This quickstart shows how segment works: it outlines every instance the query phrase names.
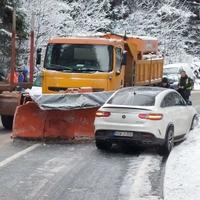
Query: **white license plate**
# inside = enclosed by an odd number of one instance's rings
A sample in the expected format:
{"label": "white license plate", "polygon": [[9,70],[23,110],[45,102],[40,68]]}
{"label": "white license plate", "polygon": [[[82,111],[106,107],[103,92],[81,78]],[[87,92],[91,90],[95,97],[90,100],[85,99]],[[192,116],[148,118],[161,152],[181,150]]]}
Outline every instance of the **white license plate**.
{"label": "white license plate", "polygon": [[117,131],[116,130],[114,134],[115,136],[126,137],[133,137],[133,132]]}

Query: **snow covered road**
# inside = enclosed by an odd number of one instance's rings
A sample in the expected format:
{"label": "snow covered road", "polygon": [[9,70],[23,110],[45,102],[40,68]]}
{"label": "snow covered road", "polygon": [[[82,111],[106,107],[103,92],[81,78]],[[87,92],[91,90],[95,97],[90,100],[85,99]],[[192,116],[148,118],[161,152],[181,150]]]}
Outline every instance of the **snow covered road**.
{"label": "snow covered road", "polygon": [[[1,128],[0,129],[0,200],[91,200],[159,200],[163,199],[163,184],[165,171],[166,159],[161,156],[153,149],[140,150],[130,149],[126,150],[116,147],[110,152],[102,152],[97,150],[93,142],[80,144],[45,144],[29,141],[17,140],[13,142],[10,138],[10,133]],[[195,200],[200,198],[187,198],[190,196],[176,196],[179,194],[187,195],[191,193],[197,195],[199,185],[191,181],[196,180],[200,177],[199,170],[200,166],[194,164],[199,160],[194,156],[199,156],[200,143],[199,128],[190,133],[188,140],[176,146],[168,160],[165,181],[164,195],[166,200]],[[196,91],[193,95],[193,103],[200,112],[200,93]],[[189,183],[183,181],[187,179]],[[187,187],[186,191],[183,187]]]}
{"label": "snow covered road", "polygon": [[1,187],[0,192],[0,200],[31,200],[35,199],[42,200],[48,199],[49,200],[99,200],[105,199],[106,200],[129,200],[134,199],[141,200],[146,199],[159,200],[162,196],[162,178],[161,171],[163,158],[155,153],[146,151],[142,152],[133,151],[125,152],[117,148],[110,152],[102,152],[98,151],[93,143],[85,144],[45,144],[34,144],[31,142],[17,140],[13,144],[12,141],[1,147],[0,156],[0,183]]}

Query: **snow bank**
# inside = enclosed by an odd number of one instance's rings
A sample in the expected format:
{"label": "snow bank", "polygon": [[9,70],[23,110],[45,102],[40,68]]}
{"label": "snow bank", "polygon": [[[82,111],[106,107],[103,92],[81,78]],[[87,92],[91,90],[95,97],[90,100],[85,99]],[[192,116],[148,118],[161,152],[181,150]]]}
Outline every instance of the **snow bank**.
{"label": "snow bank", "polygon": [[196,79],[194,85],[194,90],[200,90],[200,79]]}
{"label": "snow bank", "polygon": [[164,194],[165,200],[199,200],[200,198],[200,141],[200,123],[197,128],[190,132],[186,140],[182,143],[176,146],[169,156],[166,166],[166,170],[164,182]]}

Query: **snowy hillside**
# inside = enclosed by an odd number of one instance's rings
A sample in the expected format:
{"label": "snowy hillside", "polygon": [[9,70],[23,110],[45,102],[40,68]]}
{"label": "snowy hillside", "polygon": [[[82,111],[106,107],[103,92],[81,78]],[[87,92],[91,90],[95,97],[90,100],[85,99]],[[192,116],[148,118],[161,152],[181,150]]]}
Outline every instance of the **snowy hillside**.
{"label": "snowy hillside", "polygon": [[[16,2],[18,17],[22,16],[23,18],[21,27],[27,34],[29,29],[31,14],[35,14],[36,22],[35,26],[36,30],[36,47],[40,47],[46,44],[47,40],[51,37],[56,36],[79,35],[92,35],[101,32],[112,32],[122,34],[126,31],[131,34],[138,35],[154,36],[158,38],[160,42],[160,50],[165,56],[166,63],[191,61],[195,57],[199,57],[200,53],[199,28],[200,24],[199,13],[200,1],[180,0],[163,0],[165,1],[157,0],[17,0]],[[1,10],[6,10],[6,7],[13,5],[12,1],[5,0],[7,5],[0,4],[0,35],[4,35],[3,38],[8,37],[4,34],[6,29],[8,32],[10,27],[7,27],[6,22],[1,23],[3,18]],[[2,48],[4,47],[0,47],[0,53]],[[8,42],[9,38],[6,39]]]}
{"label": "snowy hillside", "polygon": [[59,35],[63,36],[70,35],[86,35],[101,32],[112,32],[122,34],[124,34],[125,30],[129,33],[136,35],[156,36],[160,41],[160,49],[166,57],[169,62],[177,62],[190,60],[199,53],[198,48],[194,46],[194,36],[192,40],[189,28],[190,21],[197,16],[187,1],[177,1],[173,0],[169,1],[145,0],[140,1],[136,0],[95,0],[91,1],[81,0],[48,0],[44,1],[38,0],[21,0],[21,9],[27,14],[27,23],[29,25],[30,15],[33,11],[36,15],[37,47],[45,44],[49,37]]}

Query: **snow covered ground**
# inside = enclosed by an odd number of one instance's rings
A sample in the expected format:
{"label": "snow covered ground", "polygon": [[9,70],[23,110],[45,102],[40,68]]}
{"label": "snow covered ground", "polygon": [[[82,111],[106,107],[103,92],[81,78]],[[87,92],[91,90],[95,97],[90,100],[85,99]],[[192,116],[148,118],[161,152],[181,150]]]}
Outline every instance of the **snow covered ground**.
{"label": "snow covered ground", "polygon": [[171,153],[168,159],[166,166],[166,170],[164,182],[164,192],[165,200],[200,200],[200,123],[194,130],[190,132],[186,140],[182,143],[176,146]]}
{"label": "snow covered ground", "polygon": [[200,90],[200,79],[196,79],[194,85],[194,90]]}

